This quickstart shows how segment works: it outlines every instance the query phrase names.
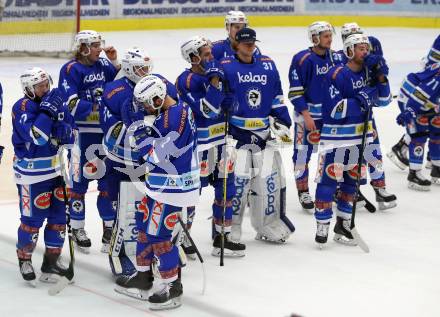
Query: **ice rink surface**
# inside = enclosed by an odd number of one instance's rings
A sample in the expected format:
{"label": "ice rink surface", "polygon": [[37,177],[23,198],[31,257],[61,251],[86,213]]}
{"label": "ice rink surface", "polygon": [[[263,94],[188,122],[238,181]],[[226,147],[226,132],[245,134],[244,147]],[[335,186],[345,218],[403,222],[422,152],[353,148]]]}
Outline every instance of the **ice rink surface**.
{"label": "ice rink surface", "polygon": [[[331,233],[325,249],[319,251],[314,243],[315,227],[314,217],[303,212],[299,205],[294,184],[291,159],[292,149],[283,149],[284,166],[287,172],[287,215],[295,223],[296,231],[285,245],[274,245],[256,241],[248,217],[244,218],[243,241],[247,245],[246,256],[240,259],[225,259],[225,267],[219,267],[219,259],[211,256],[210,220],[213,192],[211,188],[204,190],[199,204],[192,234],[206,262],[207,286],[205,295],[201,296],[202,270],[199,262],[190,262],[183,270],[184,297],[182,307],[173,311],[151,312],[147,304],[115,293],[107,256],[99,252],[102,226],[95,206],[96,191],[86,195],[87,205],[86,229],[92,240],[92,252],[88,255],[76,252],[75,283],[53,298],[47,294],[48,286],[40,283],[34,289],[25,284],[20,275],[15,252],[16,234],[19,223],[18,201],[15,186],[12,182],[11,162],[12,156],[10,140],[11,128],[10,111],[13,103],[22,96],[18,76],[26,67],[37,66],[45,68],[57,83],[59,69],[65,60],[38,58],[0,58],[0,79],[4,92],[3,124],[0,143],[8,148],[0,168],[1,189],[0,194],[0,316],[95,316],[223,316],[282,317],[295,313],[309,317],[336,317],[407,316],[430,317],[440,316],[440,254],[438,244],[440,237],[440,187],[433,186],[431,192],[415,192],[407,189],[406,172],[399,171],[385,156],[384,160],[388,190],[398,196],[398,206],[394,209],[373,214],[361,209],[356,219],[359,232],[370,247],[371,253],[365,254],[357,247],[344,246],[333,242]],[[179,45],[188,37],[200,34],[214,40],[225,38],[225,32],[221,29],[104,33],[107,43],[115,46],[120,52],[132,45],[144,46],[154,59],[154,71],[173,81],[187,66],[180,55]],[[426,55],[439,30],[432,29],[370,28],[366,32],[380,38],[390,69],[390,81],[393,94],[397,94],[399,85],[406,74],[419,68],[421,58]],[[282,79],[286,97],[288,89],[287,73],[293,54],[309,46],[305,28],[256,28],[262,53],[274,58]],[[375,110],[383,152],[387,152],[403,133],[403,129],[396,125],[397,105],[394,101],[388,108]],[[40,240],[33,258],[34,267],[39,271],[44,245],[41,231]],[[373,201],[374,196],[370,186],[364,186],[363,192]],[[339,33],[334,42],[334,48],[341,48]],[[316,169],[316,156],[311,165],[312,179]],[[311,193],[316,186],[311,181]]]}

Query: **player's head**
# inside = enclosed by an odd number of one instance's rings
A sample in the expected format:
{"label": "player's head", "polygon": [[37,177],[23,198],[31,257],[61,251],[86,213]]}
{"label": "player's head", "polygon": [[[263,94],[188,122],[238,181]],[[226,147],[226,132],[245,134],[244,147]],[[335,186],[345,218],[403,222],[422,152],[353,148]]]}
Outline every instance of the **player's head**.
{"label": "player's head", "polygon": [[167,95],[167,91],[166,84],[158,77],[154,75],[147,75],[140,80],[136,85],[134,89],[134,101],[138,106],[142,106],[148,113],[152,114],[156,113],[163,106],[165,99]]}
{"label": "player's head", "polygon": [[213,58],[212,54],[211,45],[210,41],[200,36],[194,36],[189,39],[181,45],[181,53],[183,58],[189,63],[193,65],[199,65],[203,62],[207,61]]}
{"label": "player's head", "polygon": [[235,36],[237,32],[243,28],[248,27],[249,24],[246,15],[241,11],[229,11],[225,17],[225,27],[227,31],[229,38],[233,41],[235,40]]}
{"label": "player's head", "polygon": [[256,45],[257,38],[256,37],[256,33],[253,29],[249,28],[244,28],[237,32],[237,33],[235,37],[235,41],[237,42],[237,53],[240,55],[247,57],[252,57],[254,53]]}
{"label": "player's head", "polygon": [[346,41],[344,40],[349,36],[353,34],[363,34],[364,32],[356,22],[349,22],[351,23],[346,23],[341,27],[341,31],[342,41]]}
{"label": "player's head", "polygon": [[345,39],[343,43],[343,50],[345,54],[349,60],[361,61],[369,53],[370,49],[370,44],[369,40],[367,36],[362,34],[352,34]]}
{"label": "player's head", "polygon": [[37,67],[26,69],[20,77],[22,89],[25,95],[31,99],[41,98],[49,91],[52,83],[52,79],[50,75],[46,71],[41,68]]}
{"label": "player's head", "polygon": [[325,21],[317,21],[308,26],[308,35],[309,39],[313,45],[325,49],[330,49],[332,42],[332,38],[334,31],[333,26],[329,23]]}
{"label": "player's head", "polygon": [[146,52],[142,49],[138,47],[134,46],[126,50],[121,61],[121,68],[124,72],[127,78],[136,83],[142,78],[151,73],[153,68],[153,64],[152,60]]}
{"label": "player's head", "polygon": [[97,61],[102,50],[105,45],[105,41],[103,40],[101,35],[97,32],[92,30],[84,30],[79,32],[75,35],[74,42],[73,50],[75,54],[76,58],[80,59],[81,58],[87,58],[89,62],[93,63]]}

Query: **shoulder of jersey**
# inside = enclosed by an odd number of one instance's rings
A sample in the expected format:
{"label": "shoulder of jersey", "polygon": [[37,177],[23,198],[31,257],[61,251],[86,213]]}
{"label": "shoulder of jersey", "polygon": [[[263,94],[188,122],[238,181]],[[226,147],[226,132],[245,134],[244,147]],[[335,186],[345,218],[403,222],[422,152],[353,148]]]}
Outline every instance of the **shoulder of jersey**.
{"label": "shoulder of jersey", "polygon": [[273,61],[269,56],[263,55],[259,55],[255,58],[259,61],[266,62]]}
{"label": "shoulder of jersey", "polygon": [[308,49],[304,49],[306,50],[303,50],[294,55],[294,62],[295,62],[299,65],[297,66],[302,66],[307,59],[312,56],[312,52]]}
{"label": "shoulder of jersey", "polygon": [[13,111],[18,111],[25,112],[29,110],[29,108],[30,108],[36,104],[33,101],[26,97],[21,97],[13,106]]}
{"label": "shoulder of jersey", "polygon": [[111,82],[105,86],[104,97],[106,99],[110,99],[115,95],[122,91],[126,90],[127,87],[126,86],[123,79],[118,79],[118,80]]}
{"label": "shoulder of jersey", "polygon": [[72,60],[70,61],[65,64],[64,64],[63,68],[67,74],[69,74],[73,68],[74,69],[76,67],[75,65],[79,64],[78,61],[74,60]]}
{"label": "shoulder of jersey", "polygon": [[185,70],[184,72],[180,74],[176,82],[177,89],[178,88],[185,88],[186,90],[190,90],[191,86],[197,81],[197,77],[196,74],[188,70]]}
{"label": "shoulder of jersey", "polygon": [[344,66],[335,66],[337,67],[332,67],[329,71],[327,75],[327,79],[328,78],[332,81],[336,81],[343,76],[344,70]]}
{"label": "shoulder of jersey", "polygon": [[212,42],[213,47],[214,46],[219,45],[222,45],[225,41],[225,39],[220,39],[222,40],[218,40],[214,42]]}
{"label": "shoulder of jersey", "polygon": [[230,56],[229,57],[225,57],[220,60],[220,64],[223,65],[231,64],[235,59],[234,57]]}

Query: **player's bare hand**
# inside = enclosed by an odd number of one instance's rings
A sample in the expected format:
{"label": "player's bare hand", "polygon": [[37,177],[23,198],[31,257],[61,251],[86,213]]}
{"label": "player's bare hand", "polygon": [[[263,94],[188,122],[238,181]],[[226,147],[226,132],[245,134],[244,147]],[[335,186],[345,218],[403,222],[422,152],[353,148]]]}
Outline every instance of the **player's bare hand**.
{"label": "player's bare hand", "polygon": [[312,131],[316,130],[316,127],[314,119],[313,119],[308,111],[302,113],[303,115],[305,126],[308,131]]}
{"label": "player's bare hand", "polygon": [[107,57],[110,61],[114,61],[117,60],[117,50],[112,46],[108,46],[103,49]]}

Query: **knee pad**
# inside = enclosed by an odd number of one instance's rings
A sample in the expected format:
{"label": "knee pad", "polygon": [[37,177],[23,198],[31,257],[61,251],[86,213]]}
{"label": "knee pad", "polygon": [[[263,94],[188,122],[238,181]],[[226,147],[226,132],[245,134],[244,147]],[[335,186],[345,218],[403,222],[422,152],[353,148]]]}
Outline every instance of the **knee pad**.
{"label": "knee pad", "polygon": [[66,225],[64,224],[50,224],[48,223],[45,228],[44,233],[44,239],[46,247],[57,248],[62,248],[65,239]]}

